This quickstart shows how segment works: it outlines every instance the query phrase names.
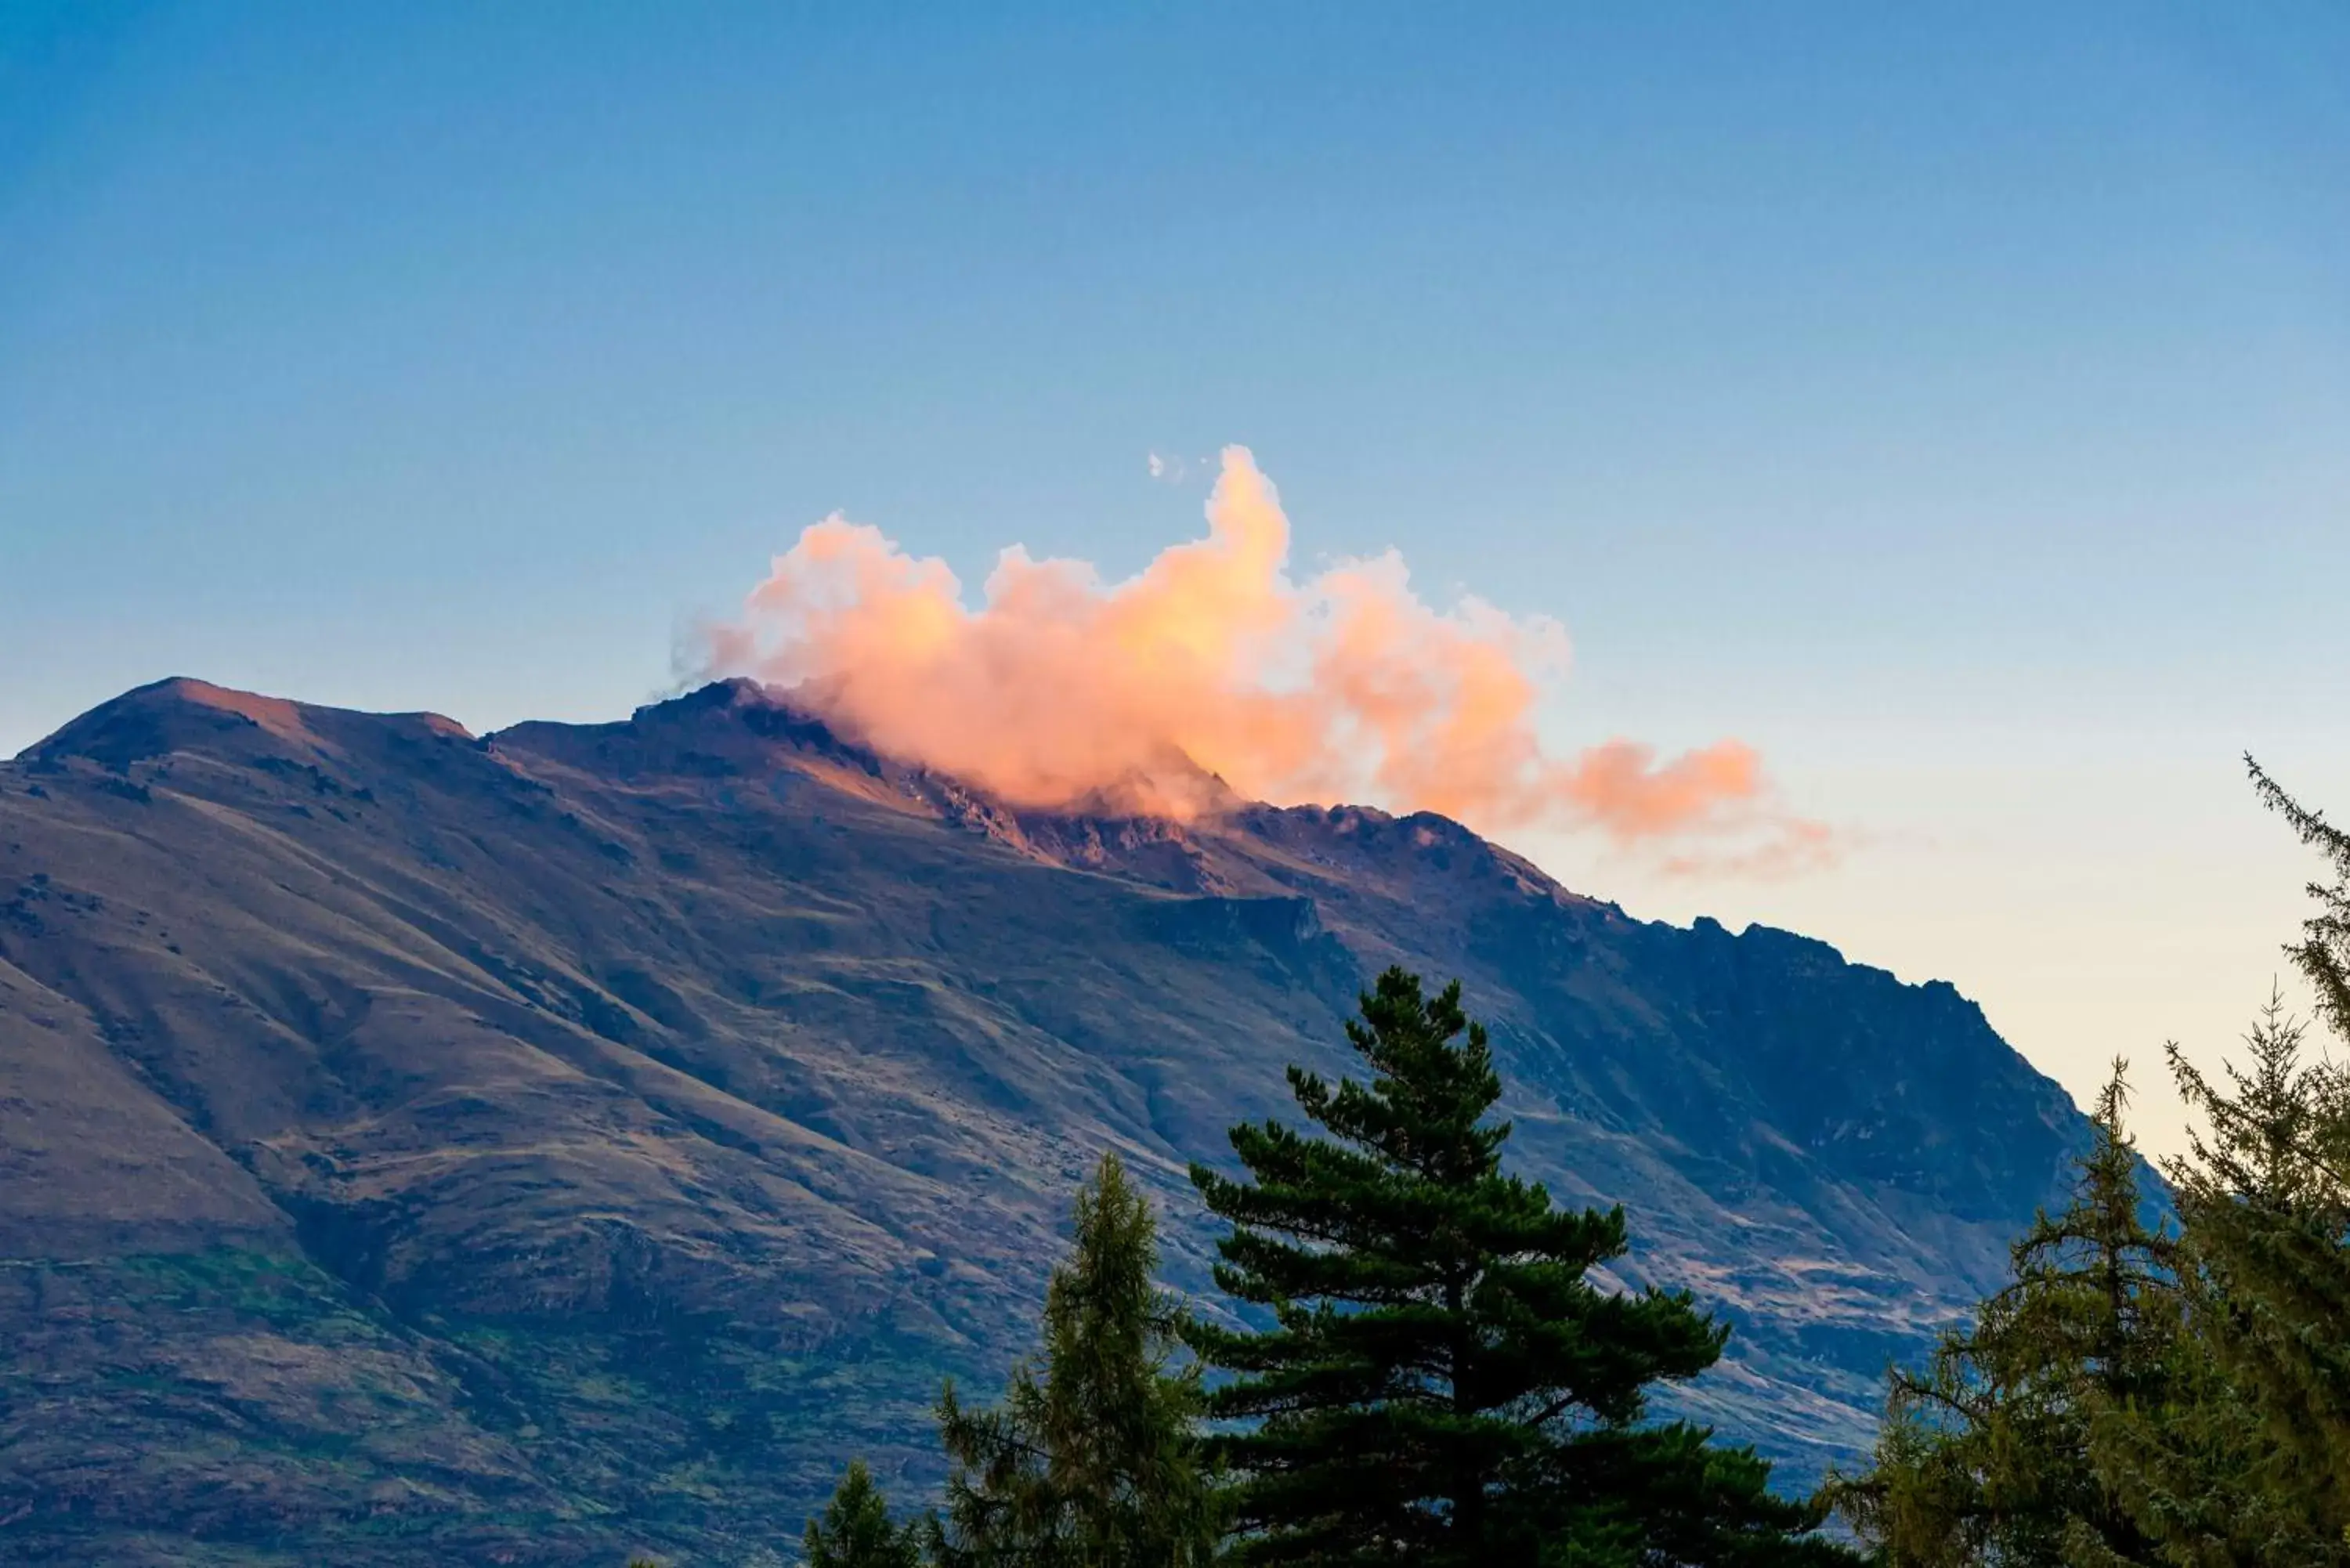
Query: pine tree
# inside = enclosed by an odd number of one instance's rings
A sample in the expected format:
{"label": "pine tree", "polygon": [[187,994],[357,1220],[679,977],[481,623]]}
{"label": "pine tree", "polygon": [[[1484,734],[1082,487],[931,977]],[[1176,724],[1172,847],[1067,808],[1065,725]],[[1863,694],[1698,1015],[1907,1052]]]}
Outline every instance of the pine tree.
{"label": "pine tree", "polygon": [[920,1560],[920,1533],[915,1525],[899,1526],[891,1521],[885,1498],[873,1481],[866,1463],[852,1459],[821,1518],[808,1521],[803,1541],[809,1568],[916,1568]]}
{"label": "pine tree", "polygon": [[1190,1322],[1185,1335],[1202,1361],[1233,1375],[1209,1394],[1210,1413],[1234,1424],[1213,1445],[1233,1470],[1239,1560],[1262,1564],[1410,1564],[1417,1567],[1841,1562],[1841,1550],[1804,1533],[1818,1515],[1767,1492],[1767,1466],[1747,1451],[1713,1448],[1702,1428],[1641,1424],[1647,1390],[1659,1380],[1692,1378],[1717,1360],[1726,1335],[1680,1293],[1605,1291],[1587,1276],[1627,1251],[1623,1213],[1559,1210],[1544,1189],[1500,1170],[1509,1125],[1484,1120],[1501,1093],[1484,1029],[1463,1016],[1457,982],[1430,1001],[1416,977],[1389,969],[1347,1032],[1372,1077],[1333,1085],[1294,1066],[1288,1078],[1298,1106],[1332,1137],[1311,1137],[1275,1122],[1234,1127],[1231,1142],[1252,1179],[1239,1182],[1196,1166],[1192,1177],[1211,1210],[1232,1224],[1215,1275],[1223,1291],[1274,1320],[1262,1330]]}
{"label": "pine tree", "polygon": [[1153,1282],[1159,1255],[1151,1210],[1114,1154],[1104,1155],[1093,1181],[1076,1197],[1074,1253],[1048,1285],[1039,1355],[1015,1368],[1003,1402],[993,1410],[967,1407],[949,1385],[939,1409],[942,1442],[952,1462],[943,1525],[934,1534],[933,1549],[941,1568],[1189,1568],[1211,1562],[1220,1530],[1213,1495],[1201,1469],[1194,1425],[1201,1399],[1197,1370],[1170,1371],[1180,1314],[1173,1300]]}
{"label": "pine tree", "polygon": [[2093,1117],[2095,1136],[2069,1205],[2056,1217],[2043,1213],[2012,1250],[2012,1282],[1981,1305],[1970,1325],[1945,1336],[1922,1373],[1895,1373],[1873,1469],[1862,1477],[1835,1480],[1827,1490],[1856,1531],[1893,1568],[1948,1568],[1976,1563],[2112,1568],[2164,1562],[2098,1434],[2106,1415],[2167,1419],[2180,1332],[2174,1240],[2146,1224],[2137,1154],[2123,1126],[2127,1095],[2124,1064],[2117,1061]]}

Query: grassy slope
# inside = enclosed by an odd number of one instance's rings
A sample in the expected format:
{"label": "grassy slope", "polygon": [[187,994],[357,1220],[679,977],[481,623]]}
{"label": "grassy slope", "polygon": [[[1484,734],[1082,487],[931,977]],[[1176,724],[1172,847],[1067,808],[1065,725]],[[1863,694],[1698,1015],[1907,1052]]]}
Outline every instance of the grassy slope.
{"label": "grassy slope", "polygon": [[1009,815],[939,781],[899,774],[737,693],[710,692],[594,732],[532,725],[482,746],[439,721],[353,716],[182,686],[132,694],[0,774],[1,1330],[39,1348],[0,1373],[0,1531],[27,1561],[421,1563],[427,1539],[467,1561],[576,1563],[647,1544],[699,1563],[748,1563],[788,1543],[847,1451],[920,1483],[934,1473],[922,1408],[947,1372],[993,1382],[1020,1346],[1071,1184],[1097,1148],[1117,1145],[1168,1198],[1178,1280],[1201,1282],[1206,1233],[1182,1198],[1181,1162],[1219,1153],[1230,1120],[1280,1111],[1284,1062],[1338,1067],[1338,1023],[1361,971],[1395,956],[1467,979],[1513,1075],[1518,1158],[1565,1196],[1628,1203],[1651,1274],[1692,1282],[1742,1323],[1742,1364],[1689,1392],[1689,1403],[1810,1466],[1863,1433],[1874,1374],[1995,1266],[2000,1238],[2049,1189],[2075,1120],[1948,988],[1907,988],[1777,933],[1669,932],[1570,896],[1448,823],[1355,813],[1243,811],[1216,829]]}

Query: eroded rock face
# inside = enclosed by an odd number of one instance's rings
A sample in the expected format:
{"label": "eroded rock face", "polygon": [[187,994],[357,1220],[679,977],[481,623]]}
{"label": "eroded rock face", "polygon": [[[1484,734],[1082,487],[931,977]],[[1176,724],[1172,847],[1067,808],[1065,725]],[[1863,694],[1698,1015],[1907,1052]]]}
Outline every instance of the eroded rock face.
{"label": "eroded rock face", "polygon": [[1203,1288],[1208,1231],[1180,1176],[1237,1118],[1284,1114],[1284,1065],[1346,1068],[1341,1026],[1363,976],[1392,961],[1464,981],[1510,1078],[1514,1162],[1567,1199],[1626,1205],[1645,1276],[1689,1283],[1736,1322],[1735,1362],[1683,1393],[1685,1405],[1808,1473],[1866,1439],[1881,1372],[1997,1276],[2007,1238],[2061,1185],[2080,1118],[1949,986],[1910,987],[1785,932],[1651,926],[1560,888],[1529,864],[1439,817],[1244,805],[1190,825],[1017,811],[868,753],[742,682],[709,688],[608,726],[525,725],[479,740],[433,715],[363,716],[170,681],[108,703],[0,771],[0,1532],[23,1562],[616,1563],[632,1547],[720,1563],[783,1549],[851,1452],[919,1490],[937,1474],[925,1409],[947,1373],[992,1387],[1024,1345],[1073,1185],[1101,1147],[1117,1147],[1162,1197],[1177,1282]]}

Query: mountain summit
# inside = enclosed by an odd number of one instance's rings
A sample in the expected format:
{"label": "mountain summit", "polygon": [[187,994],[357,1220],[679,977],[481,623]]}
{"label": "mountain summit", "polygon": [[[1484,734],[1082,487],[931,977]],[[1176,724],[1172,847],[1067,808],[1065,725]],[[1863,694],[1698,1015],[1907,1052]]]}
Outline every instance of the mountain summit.
{"label": "mountain summit", "polygon": [[1788,932],[1641,923],[1442,817],[1217,802],[1192,820],[1014,810],[963,784],[882,759],[747,681],[712,685],[603,726],[527,723],[478,738],[438,715],[361,715],[174,680],[126,693],[0,766],[0,1521],[25,1563],[593,1563],[638,1548],[730,1563],[785,1546],[850,1453],[920,1485],[937,1472],[925,1407],[949,1372],[992,1388],[1024,1344],[1076,1179],[1108,1147],[1159,1199],[1178,1284],[1202,1285],[1210,1231],[1181,1175],[1238,1118],[1285,1114],[1284,1064],[1344,1070],[1342,1023],[1365,977],[1392,961],[1464,984],[1511,1085],[1512,1160],[1565,1200],[1627,1206],[1641,1278],[1689,1284],[1737,1324],[1730,1362],[1681,1393],[1683,1406],[1807,1475],[1866,1442],[1882,1373],[2000,1276],[2007,1239],[2061,1188],[2083,1120],[1948,984],[1908,985]]}

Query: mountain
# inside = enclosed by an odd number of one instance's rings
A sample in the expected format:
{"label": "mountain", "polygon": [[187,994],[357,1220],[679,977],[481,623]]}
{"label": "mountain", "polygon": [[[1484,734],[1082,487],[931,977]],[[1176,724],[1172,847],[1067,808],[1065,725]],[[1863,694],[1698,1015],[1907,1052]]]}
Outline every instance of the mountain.
{"label": "mountain", "polygon": [[938,1476],[925,1407],[950,1372],[990,1395],[1028,1334],[1075,1183],[1100,1148],[1118,1147],[1161,1199],[1178,1283],[1202,1288],[1211,1232],[1181,1175],[1191,1158],[1222,1158],[1230,1122],[1286,1112],[1285,1064],[1346,1070],[1342,1023],[1365,977],[1391,961],[1463,981],[1507,1075],[1512,1162],[1568,1200],[1627,1206],[1638,1278],[1687,1283],[1736,1324],[1731,1357],[1679,1403],[1781,1459],[1795,1485],[1866,1441],[1883,1372],[1999,1276],[2008,1239],[2063,1185],[2083,1120],[1948,984],[1908,985],[1784,931],[1644,924],[1439,816],[1244,805],[1193,823],[1011,810],[955,782],[878,758],[746,683],[715,685],[598,727],[531,722],[478,739],[442,717],[357,714],[172,680],[107,702],[0,768],[0,1545],[22,1563],[618,1563],[634,1547],[687,1564],[779,1563],[846,1458],[862,1452],[910,1502]]}

